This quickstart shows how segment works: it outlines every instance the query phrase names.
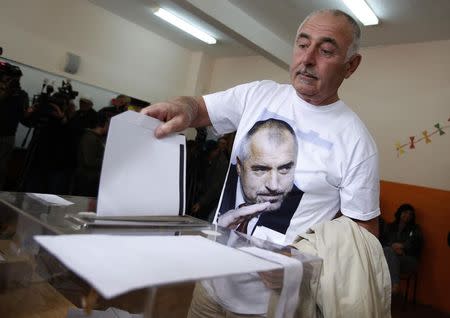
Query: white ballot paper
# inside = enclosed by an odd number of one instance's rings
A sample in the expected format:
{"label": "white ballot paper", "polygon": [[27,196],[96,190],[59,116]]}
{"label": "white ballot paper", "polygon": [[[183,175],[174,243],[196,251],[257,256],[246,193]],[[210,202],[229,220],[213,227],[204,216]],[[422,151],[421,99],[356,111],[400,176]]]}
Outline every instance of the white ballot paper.
{"label": "white ballot paper", "polygon": [[181,135],[172,135],[158,140],[154,135],[154,131],[161,121],[133,111],[128,111],[111,118],[102,167],[97,206],[97,215],[102,216],[141,216],[156,215],[160,216],[173,215],[183,215],[185,208],[185,137]]}
{"label": "white ballot paper", "polygon": [[60,235],[56,236],[34,236],[35,240],[57,258],[69,269],[91,284],[103,297],[110,298],[135,289],[165,284],[217,277],[228,275],[266,271],[283,268],[281,265],[224,245],[209,240],[200,236],[130,236],[108,235]]}

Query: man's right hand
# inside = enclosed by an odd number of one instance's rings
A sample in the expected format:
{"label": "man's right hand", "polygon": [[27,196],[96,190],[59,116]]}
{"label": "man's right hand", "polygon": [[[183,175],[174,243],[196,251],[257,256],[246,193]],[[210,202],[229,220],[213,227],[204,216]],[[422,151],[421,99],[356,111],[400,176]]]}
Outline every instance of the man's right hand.
{"label": "man's right hand", "polygon": [[210,124],[209,118],[207,114],[206,106],[202,97],[179,97],[171,101],[156,103],[141,110],[142,113],[165,122],[156,128],[155,135],[157,138],[161,138],[175,132],[180,132],[189,127],[193,127],[204,126]]}
{"label": "man's right hand", "polygon": [[265,202],[263,203],[259,203],[242,207],[234,210],[230,210],[224,213],[219,217],[218,221],[218,225],[223,227],[227,227],[233,229],[237,228],[241,222],[245,221],[246,219],[254,217],[257,214],[263,211],[269,207],[271,203],[269,202]]}

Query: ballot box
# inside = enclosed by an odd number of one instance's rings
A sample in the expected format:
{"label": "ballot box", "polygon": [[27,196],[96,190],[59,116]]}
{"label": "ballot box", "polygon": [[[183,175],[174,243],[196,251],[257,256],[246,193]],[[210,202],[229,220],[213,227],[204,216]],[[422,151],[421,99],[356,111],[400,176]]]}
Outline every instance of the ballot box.
{"label": "ballot box", "polygon": [[197,302],[203,293],[225,310],[246,314],[250,312],[266,317],[289,317],[304,299],[314,300],[322,262],[319,258],[282,246],[199,220],[189,216],[169,216],[99,217],[95,214],[97,201],[93,198],[70,196],[52,196],[24,193],[0,192],[0,317],[186,317],[192,302]]}

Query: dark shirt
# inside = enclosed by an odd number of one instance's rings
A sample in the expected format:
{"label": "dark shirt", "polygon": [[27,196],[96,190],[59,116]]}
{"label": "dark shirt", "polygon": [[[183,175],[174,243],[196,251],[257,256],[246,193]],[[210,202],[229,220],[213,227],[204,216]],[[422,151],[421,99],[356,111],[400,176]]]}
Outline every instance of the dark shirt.
{"label": "dark shirt", "polygon": [[200,198],[199,203],[204,213],[208,214],[217,206],[220,196],[221,190],[223,186],[228,167],[228,159],[221,153],[211,160],[207,160],[203,168],[205,172],[201,187],[203,187],[199,196]]}
{"label": "dark shirt", "polygon": [[417,258],[420,256],[421,248],[423,243],[423,239],[420,227],[416,224],[406,225],[400,232],[398,226],[395,222],[387,225],[383,236],[388,247],[395,243],[400,243],[404,245],[404,251],[406,256],[412,256]]}
{"label": "dark shirt", "polygon": [[107,106],[109,107],[104,107],[99,111],[99,115],[100,113],[104,113],[108,119],[123,112],[127,110],[127,107],[123,107],[117,108],[114,106]]}
{"label": "dark shirt", "polygon": [[69,132],[68,147],[67,165],[73,169],[76,167],[76,161],[79,143],[80,143],[80,140],[86,129],[92,129],[96,127],[98,120],[98,112],[91,108],[85,111],[80,110],[76,111],[74,115],[67,124]]}
{"label": "dark shirt", "polygon": [[103,137],[88,129],[84,133],[80,141],[77,159],[77,167],[74,180],[74,194],[88,196],[96,196],[98,189],[101,171],[104,151],[105,146]]}
{"label": "dark shirt", "polygon": [[95,128],[96,124],[97,124],[98,116],[97,111],[93,110],[95,109],[90,108],[89,110],[85,111],[79,110],[75,112],[74,116],[70,119],[69,126],[72,129],[80,130],[81,131],[87,128]]}
{"label": "dark shirt", "polygon": [[24,121],[25,108],[28,107],[28,97],[27,93],[23,91],[19,91],[16,95],[10,96],[0,101],[0,136],[15,136],[18,125],[18,123]]}

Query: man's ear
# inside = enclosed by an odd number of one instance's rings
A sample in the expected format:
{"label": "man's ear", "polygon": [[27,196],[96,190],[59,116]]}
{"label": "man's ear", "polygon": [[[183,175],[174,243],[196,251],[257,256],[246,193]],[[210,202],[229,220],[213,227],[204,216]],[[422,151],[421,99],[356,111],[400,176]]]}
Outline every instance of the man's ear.
{"label": "man's ear", "polygon": [[346,62],[346,70],[345,79],[349,78],[356,70],[358,67],[360,63],[362,58],[360,54],[356,54],[352,56],[348,62]]}
{"label": "man's ear", "polygon": [[238,156],[237,158],[236,156],[237,163],[236,167],[238,175],[240,176],[241,174],[242,169],[241,165],[242,165],[241,161]]}

